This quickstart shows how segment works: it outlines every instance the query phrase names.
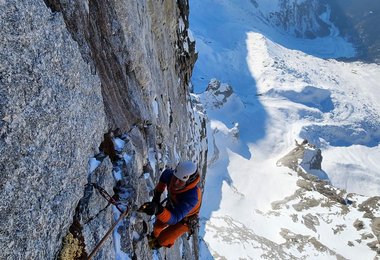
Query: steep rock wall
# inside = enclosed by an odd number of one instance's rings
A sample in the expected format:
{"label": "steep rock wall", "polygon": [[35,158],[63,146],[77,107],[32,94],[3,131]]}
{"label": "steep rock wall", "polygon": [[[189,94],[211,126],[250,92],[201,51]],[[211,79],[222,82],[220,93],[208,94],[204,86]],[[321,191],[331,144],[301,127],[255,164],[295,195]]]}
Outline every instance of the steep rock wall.
{"label": "steep rock wall", "polygon": [[1,55],[0,122],[1,133],[0,144],[0,196],[1,200],[0,213],[0,235],[1,259],[52,259],[60,247],[62,235],[70,226],[75,207],[83,193],[83,186],[86,182],[88,154],[93,154],[106,128],[104,110],[99,77],[90,73],[90,68],[82,59],[77,45],[71,38],[66,28],[61,15],[53,14],[42,1],[3,1],[0,6],[1,35],[0,51]]}
{"label": "steep rock wall", "polygon": [[[1,258],[12,259],[52,259],[60,255],[63,239],[73,228],[78,228],[86,250],[82,257],[89,253],[113,222],[113,212],[110,206],[104,210],[107,203],[89,184],[95,182],[112,194],[116,180],[113,175],[117,162],[106,159],[95,172],[89,173],[88,159],[99,152],[98,147],[103,139],[102,135],[110,129],[117,129],[127,143],[124,154],[128,153],[130,160],[124,163],[116,186],[131,189],[129,204],[137,205],[149,199],[149,193],[163,168],[174,166],[182,158],[197,160],[204,177],[206,157],[205,120],[195,110],[188,91],[192,68],[195,61],[194,44],[188,37],[188,1],[73,1],[59,0],[30,1],[0,1],[1,33],[5,40],[0,43],[1,55],[0,73],[1,153],[0,165],[1,205]],[[128,242],[133,235],[133,227],[127,217],[119,231],[124,237],[121,243],[125,253],[140,259],[151,258],[144,239],[137,245]],[[197,258],[191,252],[196,249],[197,241],[193,238],[194,248],[185,240],[165,254],[170,258],[176,258],[184,247],[182,257],[186,259]],[[96,259],[113,259],[115,255],[113,243],[111,239],[97,254]],[[148,167],[150,176],[148,182],[140,178]],[[93,216],[97,218],[88,222]]]}

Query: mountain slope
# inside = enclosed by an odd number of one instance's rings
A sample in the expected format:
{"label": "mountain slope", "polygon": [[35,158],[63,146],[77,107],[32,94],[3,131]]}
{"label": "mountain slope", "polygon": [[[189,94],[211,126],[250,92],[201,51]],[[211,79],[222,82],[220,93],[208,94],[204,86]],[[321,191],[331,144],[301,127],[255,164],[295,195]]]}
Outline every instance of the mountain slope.
{"label": "mountain slope", "polygon": [[[190,26],[198,43],[199,59],[193,77],[194,89],[200,93],[207,85],[207,90],[198,96],[206,108],[208,118],[209,164],[204,197],[209,198],[202,208],[203,228],[202,259],[221,258],[283,259],[292,258],[354,259],[360,257],[372,259],[379,254],[378,222],[379,210],[380,174],[378,155],[380,150],[380,109],[376,100],[380,97],[379,66],[374,64],[346,63],[320,58],[352,56],[352,46],[334,33],[325,38],[307,39],[296,39],[271,26],[262,16],[259,5],[265,1],[201,1],[194,1]],[[294,140],[300,141],[306,138],[311,145],[301,157],[294,159],[296,165],[290,168],[279,166],[278,161],[294,147]],[[320,169],[311,168],[314,151],[324,157]],[[202,6],[204,2],[215,7],[210,13]],[[325,180],[320,182],[313,175]],[[371,209],[370,214],[363,209]]]}

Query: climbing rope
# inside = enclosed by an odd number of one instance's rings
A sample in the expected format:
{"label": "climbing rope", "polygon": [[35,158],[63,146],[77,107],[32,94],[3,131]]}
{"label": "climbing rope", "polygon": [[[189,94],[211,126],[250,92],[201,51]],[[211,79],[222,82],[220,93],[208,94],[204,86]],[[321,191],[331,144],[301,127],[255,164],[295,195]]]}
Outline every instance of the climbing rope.
{"label": "climbing rope", "polygon": [[[113,198],[109,193],[96,183],[91,183],[92,186],[98,191],[100,195],[108,201],[108,205],[103,209],[101,211],[105,210],[111,203],[113,205],[122,213],[117,220],[111,227],[103,237],[101,240],[95,247],[88,257],[88,259],[90,259],[95,256],[97,252],[108,238],[119,222],[130,212],[130,208],[127,208],[124,212],[119,206],[120,203]],[[92,219],[96,217],[91,218],[87,223],[92,220]]]}
{"label": "climbing rope", "polygon": [[96,255],[97,251],[101,248],[104,243],[113,231],[119,222],[129,213],[130,209],[128,207],[119,217],[117,220],[107,232],[93,250],[88,257],[89,260]]}

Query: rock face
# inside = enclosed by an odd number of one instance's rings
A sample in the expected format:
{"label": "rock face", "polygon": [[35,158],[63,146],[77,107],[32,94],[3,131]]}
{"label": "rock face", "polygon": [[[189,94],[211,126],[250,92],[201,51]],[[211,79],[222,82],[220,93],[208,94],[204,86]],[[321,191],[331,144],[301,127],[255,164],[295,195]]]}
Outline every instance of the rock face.
{"label": "rock face", "polygon": [[[301,1],[291,0],[279,0],[277,1],[272,1],[272,5],[277,5],[277,10],[263,13],[263,17],[271,24],[279,29],[296,37],[307,38],[312,39],[318,37],[324,37],[330,35],[338,34],[349,41],[355,46],[357,56],[350,59],[371,63],[380,63],[380,50],[379,46],[380,42],[380,28],[372,25],[379,23],[379,16],[377,14],[380,10],[380,6],[378,2],[370,0],[357,1],[353,0],[305,0]],[[259,5],[268,5],[264,0],[250,0],[255,8],[267,9]]]}
{"label": "rock face", "polygon": [[[305,139],[300,145],[296,140],[296,148],[295,148],[277,162],[277,166],[285,166],[297,172],[301,175],[306,179],[314,179],[318,178],[322,180],[328,180],[327,174],[323,171],[321,166],[323,157],[322,158],[321,150],[317,148],[311,144]],[[304,175],[308,173],[310,175]]]}
{"label": "rock face", "polygon": [[76,205],[83,194],[83,186],[86,182],[88,156],[94,153],[106,128],[100,77],[91,74],[90,68],[81,57],[78,46],[71,38],[61,15],[52,13],[42,1],[15,1],[0,4],[2,42],[0,44],[1,62],[0,126],[1,130],[0,147],[0,188],[1,259],[52,259],[60,248],[62,236],[70,226]]}
{"label": "rock face", "polygon": [[[29,0],[22,1],[0,1],[0,20],[2,40],[0,44],[0,173],[0,226],[0,259],[51,259],[62,256],[63,238],[73,241],[69,234],[73,233],[87,251],[75,256],[85,258],[111,225],[114,217],[112,209],[90,184],[95,182],[112,194],[114,185],[120,188],[130,189],[129,204],[137,204],[149,199],[149,193],[163,168],[173,166],[182,158],[197,161],[201,172],[205,173],[206,147],[204,118],[198,115],[189,92],[188,84],[196,57],[194,43],[188,36],[188,1],[87,1]],[[106,154],[98,148],[109,129],[119,130],[113,134],[122,138],[128,145],[116,156],[129,156],[130,160],[122,160],[121,177],[115,179],[113,175],[118,162],[111,155],[105,159]],[[120,245],[128,255],[144,259],[152,258],[146,250],[146,240],[127,246],[134,229],[127,217],[122,226],[125,238]],[[115,257],[114,244],[111,238],[97,255],[97,259],[111,259]],[[88,159],[97,153],[104,161],[93,173],[88,170]],[[179,243],[188,260],[193,257],[188,241]],[[147,168],[151,168],[149,182],[140,178]],[[180,255],[177,243],[166,257]]]}
{"label": "rock face", "polygon": [[[332,33],[334,29],[328,19],[331,11],[328,5],[325,1],[307,0],[302,1],[286,0],[278,0],[276,4],[278,5],[278,10],[263,14],[266,20],[275,26],[297,37],[312,39],[318,37],[324,37]],[[256,2],[255,6],[259,8],[260,4]]]}
{"label": "rock face", "polygon": [[[321,151],[310,144],[306,140],[301,144],[296,143],[296,148],[282,158],[277,162],[278,166],[286,166],[296,172],[299,177],[297,184],[299,188],[294,194],[280,201],[272,202],[272,211],[268,214],[280,216],[291,216],[294,223],[300,223],[309,229],[313,231],[313,236],[303,236],[300,234],[293,233],[288,230],[283,230],[280,235],[289,242],[288,248],[295,247],[299,249],[310,243],[319,251],[326,252],[330,255],[342,259],[346,259],[336,251],[328,247],[329,240],[323,241],[322,234],[323,226],[328,225],[332,230],[334,237],[339,237],[339,241],[352,247],[357,246],[364,246],[374,251],[377,256],[380,252],[379,225],[380,197],[367,197],[352,193],[348,193],[344,190],[334,187],[325,179],[320,179],[314,170],[322,171],[321,166],[322,158]],[[315,149],[314,156],[310,156],[306,152]],[[305,167],[305,161],[309,161],[310,168]],[[337,213],[332,213],[333,207]],[[297,162],[301,162],[298,167]],[[350,233],[350,237],[345,235]]]}
{"label": "rock face", "polygon": [[331,15],[332,21],[339,28],[340,34],[354,43],[358,51],[357,58],[365,62],[372,62],[380,63],[380,50],[379,46],[380,42],[380,28],[372,25],[379,23],[380,15],[376,15],[380,10],[380,6],[378,2],[368,0],[364,0],[359,2],[352,0],[347,1],[337,0],[327,0],[327,2],[331,7],[332,11]]}

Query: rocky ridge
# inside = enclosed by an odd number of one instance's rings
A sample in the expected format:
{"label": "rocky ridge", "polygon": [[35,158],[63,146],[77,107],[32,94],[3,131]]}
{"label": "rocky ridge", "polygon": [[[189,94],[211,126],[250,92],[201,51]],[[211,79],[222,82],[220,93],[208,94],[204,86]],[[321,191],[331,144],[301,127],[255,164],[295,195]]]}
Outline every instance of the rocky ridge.
{"label": "rocky ridge", "polygon": [[[324,245],[320,238],[318,226],[329,225],[334,235],[338,237],[344,233],[339,243],[345,243],[350,246],[355,246],[359,244],[364,244],[380,256],[380,242],[378,229],[380,212],[380,196],[369,197],[347,192],[341,189],[335,187],[327,180],[322,180],[315,176],[315,170],[321,171],[322,158],[320,148],[319,150],[305,140],[300,144],[296,143],[296,148],[278,161],[278,166],[285,166],[290,168],[300,177],[297,183],[298,189],[292,196],[288,197],[281,201],[272,202],[273,211],[269,213],[283,215],[289,214],[295,223],[301,223],[311,230],[315,232],[315,236],[304,237],[284,228],[281,234],[289,243],[288,248],[295,247],[300,251],[309,243],[313,244],[317,250],[326,252],[330,255],[342,259],[347,259],[340,255],[327,245]],[[298,163],[305,159],[305,153],[309,151],[315,155],[309,158],[309,167],[304,167]],[[351,240],[347,240],[347,233],[355,234]]]}
{"label": "rocky ridge", "polygon": [[[327,3],[323,1],[308,0],[304,1],[299,1],[279,0],[277,4],[278,6],[278,11],[263,12],[262,15],[267,22],[280,29],[296,37],[312,39],[318,37],[324,37],[330,35],[335,29],[333,25],[328,21],[328,17],[331,11]],[[260,6],[266,3],[260,3],[260,1],[252,1],[256,9],[264,9]]]}

